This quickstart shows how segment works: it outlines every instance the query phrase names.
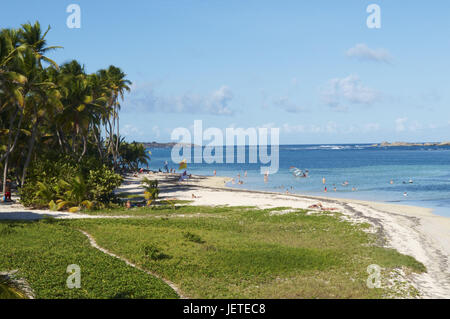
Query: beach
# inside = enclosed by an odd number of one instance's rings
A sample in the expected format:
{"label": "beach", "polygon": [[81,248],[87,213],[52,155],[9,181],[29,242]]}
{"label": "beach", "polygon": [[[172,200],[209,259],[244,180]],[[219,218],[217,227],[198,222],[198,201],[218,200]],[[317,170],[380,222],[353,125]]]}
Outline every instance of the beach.
{"label": "beach", "polygon": [[[395,249],[404,254],[409,255],[415,258],[426,266],[428,272],[421,274],[402,274],[407,281],[417,288],[423,298],[450,298],[450,267],[449,263],[450,249],[450,219],[435,215],[427,208],[345,199],[340,199],[239,189],[229,188],[226,183],[232,179],[227,177],[211,177],[195,175],[186,181],[178,182],[179,174],[154,173],[134,175],[130,175],[126,177],[123,184],[116,192],[131,194],[142,194],[143,190],[140,185],[140,180],[145,177],[159,181],[160,199],[173,199],[190,201],[190,205],[199,206],[254,206],[262,209],[280,207],[287,208],[277,213],[289,213],[289,208],[298,209],[309,209],[311,214],[321,214],[326,210],[339,212],[343,214],[343,218],[355,223],[367,223],[372,226],[366,231],[377,233],[378,245]],[[45,214],[57,218],[81,219],[86,218],[131,218],[130,216],[92,215],[80,213],[54,212],[46,210],[29,210],[18,204],[0,206],[0,220],[11,219],[30,220],[43,218]],[[313,204],[317,208],[310,208]]]}
{"label": "beach", "polygon": [[[404,254],[412,256],[424,264],[429,272],[419,275],[415,274],[409,278],[425,298],[450,298],[450,218],[434,215],[430,209],[419,207],[346,199],[334,199],[330,198],[248,190],[238,190],[225,186],[232,179],[227,177],[219,177],[193,176],[189,181],[177,182],[177,174],[158,174],[150,174],[149,178],[158,179],[160,183],[162,197],[167,198],[192,201],[191,205],[206,206],[254,206],[262,209],[280,207],[308,209],[311,205],[322,203],[324,207],[332,208],[341,213],[348,219],[356,223],[366,222],[372,226],[370,230],[379,236],[381,245],[393,248]],[[127,181],[131,183],[122,187],[120,191],[133,193],[137,192],[136,183],[141,177],[130,177]]]}

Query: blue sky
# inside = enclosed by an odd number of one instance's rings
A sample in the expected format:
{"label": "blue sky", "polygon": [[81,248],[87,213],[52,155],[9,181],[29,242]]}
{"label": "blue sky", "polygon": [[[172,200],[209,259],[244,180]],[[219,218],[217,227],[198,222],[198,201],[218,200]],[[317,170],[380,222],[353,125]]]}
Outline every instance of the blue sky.
{"label": "blue sky", "polygon": [[[180,1],[102,1],[30,0],[4,3],[0,12],[0,27],[16,27],[25,22],[39,20],[43,26],[52,25],[48,38],[50,44],[65,47],[51,54],[59,64],[74,58],[85,64],[89,73],[112,64],[122,68],[133,83],[133,90],[122,103],[121,127],[128,140],[149,141],[169,141],[171,131],[177,127],[190,128],[197,119],[203,120],[203,127],[279,127],[281,144],[347,143],[366,143],[387,141],[435,141],[450,140],[450,3],[446,1],[331,1],[220,1],[216,0]],[[81,6],[81,29],[68,29],[66,7],[73,2]],[[381,9],[381,29],[369,29],[366,24],[368,4],[377,3]]]}

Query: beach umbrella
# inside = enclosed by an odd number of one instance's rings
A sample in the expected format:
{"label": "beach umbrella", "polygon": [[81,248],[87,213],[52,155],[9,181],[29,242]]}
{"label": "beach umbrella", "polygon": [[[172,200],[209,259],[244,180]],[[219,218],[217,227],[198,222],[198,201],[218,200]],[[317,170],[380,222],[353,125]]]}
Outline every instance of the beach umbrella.
{"label": "beach umbrella", "polygon": [[179,170],[187,169],[187,161],[186,159],[182,159],[184,160],[180,162],[179,166]]}

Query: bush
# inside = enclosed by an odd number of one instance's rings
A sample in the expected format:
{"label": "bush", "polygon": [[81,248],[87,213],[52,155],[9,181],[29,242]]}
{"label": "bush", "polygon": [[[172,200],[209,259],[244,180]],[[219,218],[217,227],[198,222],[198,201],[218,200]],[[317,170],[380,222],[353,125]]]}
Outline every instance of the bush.
{"label": "bush", "polygon": [[88,188],[91,194],[90,200],[95,201],[93,202],[107,203],[115,201],[113,190],[120,186],[122,182],[122,177],[109,168],[104,164],[103,167],[99,169],[95,170],[90,170],[88,178]]}
{"label": "bush", "polygon": [[170,256],[165,254],[162,252],[160,250],[157,246],[153,245],[147,245],[149,246],[144,246],[144,256],[152,260],[159,260],[166,259],[170,259]]}
{"label": "bush", "polygon": [[192,242],[202,244],[206,242],[200,237],[201,236],[189,232],[184,232],[183,235],[185,239]]}
{"label": "bush", "polygon": [[83,207],[90,208],[104,204],[108,204],[114,200],[113,191],[122,183],[122,177],[114,172],[111,168],[98,162],[95,158],[87,159],[79,163],[67,157],[54,160],[52,159],[41,159],[33,163],[30,167],[26,183],[20,190],[21,202],[26,206],[38,208],[49,207],[54,210],[59,210],[74,206],[73,209]]}
{"label": "bush", "polygon": [[147,205],[149,206],[157,200],[159,196],[158,181],[156,180],[149,180],[148,178],[144,178],[142,181],[142,185],[144,188],[144,196],[147,201]]}

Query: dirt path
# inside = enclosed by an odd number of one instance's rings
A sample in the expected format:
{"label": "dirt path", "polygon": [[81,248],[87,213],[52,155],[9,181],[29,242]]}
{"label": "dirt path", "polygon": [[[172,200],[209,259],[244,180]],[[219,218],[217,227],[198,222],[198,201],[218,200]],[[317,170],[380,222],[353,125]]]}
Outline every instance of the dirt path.
{"label": "dirt path", "polygon": [[172,282],[162,277],[155,273],[146,270],[142,268],[131,262],[123,257],[121,257],[100,246],[99,246],[95,240],[92,235],[91,235],[85,231],[81,230],[78,230],[87,237],[89,241],[91,246],[106,254],[115,258],[119,259],[127,264],[127,265],[137,269],[144,272],[149,275],[157,278],[163,281],[173,289],[181,299],[188,299],[187,297],[183,295],[180,289]]}

